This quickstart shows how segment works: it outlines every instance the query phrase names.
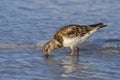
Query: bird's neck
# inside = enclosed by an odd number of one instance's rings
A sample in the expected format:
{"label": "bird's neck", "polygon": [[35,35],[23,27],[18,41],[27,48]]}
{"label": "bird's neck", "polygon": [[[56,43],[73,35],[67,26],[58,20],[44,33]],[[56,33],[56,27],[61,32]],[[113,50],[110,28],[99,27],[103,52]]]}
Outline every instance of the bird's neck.
{"label": "bird's neck", "polygon": [[50,41],[50,45],[55,49],[62,47],[63,46],[59,43],[61,42],[59,42],[55,39],[51,39]]}

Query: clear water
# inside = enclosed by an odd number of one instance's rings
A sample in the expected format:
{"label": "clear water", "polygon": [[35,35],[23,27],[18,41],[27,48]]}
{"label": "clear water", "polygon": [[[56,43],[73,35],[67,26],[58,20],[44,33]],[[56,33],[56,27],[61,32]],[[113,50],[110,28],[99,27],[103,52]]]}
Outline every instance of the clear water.
{"label": "clear water", "polygon": [[[68,1],[62,0],[10,0],[0,0],[0,80],[120,80],[120,4],[120,0],[70,0]],[[50,57],[46,58],[45,59],[44,54],[40,49],[43,42],[47,42],[53,34],[55,30],[64,25],[69,24],[91,24],[99,22],[103,22],[109,26],[103,29],[102,29],[94,34],[87,42],[80,46],[81,48],[81,52],[79,57],[72,57],[68,56],[71,50],[67,49],[60,49],[56,50],[51,53]]]}

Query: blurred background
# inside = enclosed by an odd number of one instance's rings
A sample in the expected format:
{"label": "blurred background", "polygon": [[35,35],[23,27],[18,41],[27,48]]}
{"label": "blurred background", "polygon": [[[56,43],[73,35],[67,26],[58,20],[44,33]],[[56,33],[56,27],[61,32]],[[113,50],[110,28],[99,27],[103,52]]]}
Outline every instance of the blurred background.
{"label": "blurred background", "polygon": [[[0,43],[0,47],[6,46],[13,49],[6,49],[0,48],[0,80],[56,80],[93,80],[120,80],[120,24],[120,0],[65,0],[11,0],[0,0]],[[57,29],[62,26],[70,24],[91,24],[98,23],[101,22],[108,25],[106,28],[100,30],[93,35],[85,44],[80,46],[81,48],[81,52],[79,57],[76,56],[72,58],[68,56],[70,51],[69,49],[61,49],[53,51],[49,58],[45,58],[43,52],[39,48],[42,43],[48,41]],[[31,46],[35,49],[16,49],[17,45],[26,45],[27,47]]]}

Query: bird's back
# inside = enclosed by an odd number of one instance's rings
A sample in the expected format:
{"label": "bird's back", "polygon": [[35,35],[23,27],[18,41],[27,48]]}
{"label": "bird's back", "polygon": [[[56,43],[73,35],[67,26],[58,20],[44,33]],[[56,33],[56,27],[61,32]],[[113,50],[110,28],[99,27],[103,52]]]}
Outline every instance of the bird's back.
{"label": "bird's back", "polygon": [[82,36],[81,37],[88,33],[96,28],[99,28],[97,29],[104,27],[105,26],[107,26],[102,23],[97,23],[99,24],[85,25],[75,25],[77,24],[67,25],[60,28],[54,33],[53,38],[60,42],[62,45],[63,40],[63,36],[70,38],[74,38],[78,36]]}

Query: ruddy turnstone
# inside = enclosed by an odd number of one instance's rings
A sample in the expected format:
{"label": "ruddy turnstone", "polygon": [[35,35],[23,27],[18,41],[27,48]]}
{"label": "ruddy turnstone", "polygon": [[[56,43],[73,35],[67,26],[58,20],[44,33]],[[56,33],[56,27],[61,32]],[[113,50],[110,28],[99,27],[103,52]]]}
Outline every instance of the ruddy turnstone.
{"label": "ruddy turnstone", "polygon": [[104,26],[108,26],[103,24],[104,23],[97,23],[99,24],[85,25],[75,25],[77,24],[67,25],[60,28],[56,31],[51,39],[51,40],[46,43],[45,44],[43,47],[43,49],[45,53],[46,56],[49,56],[49,54],[52,50],[63,47],[70,47],[71,51],[70,55],[73,56],[74,56],[75,50],[75,48],[78,56],[79,54],[79,49],[78,44],[83,42],[89,38],[92,34],[101,28],[106,27]]}

